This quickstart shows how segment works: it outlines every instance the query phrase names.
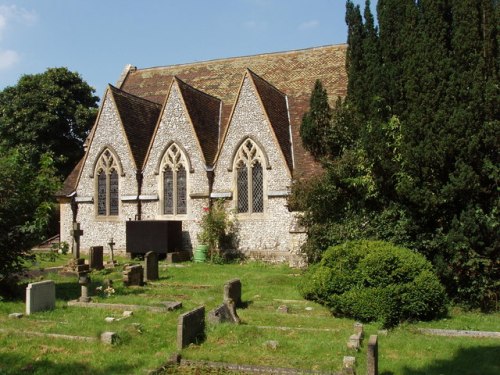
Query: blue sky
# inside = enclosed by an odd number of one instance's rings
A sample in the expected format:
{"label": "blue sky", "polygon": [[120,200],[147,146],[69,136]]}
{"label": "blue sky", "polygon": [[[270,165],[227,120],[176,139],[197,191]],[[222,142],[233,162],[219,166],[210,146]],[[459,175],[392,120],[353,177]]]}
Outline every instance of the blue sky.
{"label": "blue sky", "polygon": [[[49,67],[65,67],[80,74],[84,80],[96,89],[96,94],[101,97],[108,83],[114,84],[127,63],[142,68],[292,50],[346,42],[345,0],[125,0],[0,0],[0,90],[16,83],[23,74],[43,73]],[[353,1],[363,6],[365,0]]]}

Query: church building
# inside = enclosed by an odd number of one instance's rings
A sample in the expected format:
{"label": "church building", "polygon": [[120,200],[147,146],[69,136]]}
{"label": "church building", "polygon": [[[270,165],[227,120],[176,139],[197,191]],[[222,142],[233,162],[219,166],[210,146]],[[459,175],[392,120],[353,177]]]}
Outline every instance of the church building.
{"label": "church building", "polygon": [[84,233],[81,239],[81,249],[85,252],[92,246],[105,246],[112,237],[118,252],[126,252],[126,221],[157,221],[173,220],[182,222],[182,250],[191,252],[198,243],[199,222],[211,200],[220,199],[237,222],[238,251],[250,257],[293,263],[299,259],[300,245],[305,236],[297,224],[297,213],[288,209],[287,200],[293,180],[308,178],[320,172],[320,167],[303,147],[299,133],[302,117],[309,108],[309,101],[315,81],[319,78],[327,92],[332,106],[338,97],[345,97],[347,86],[345,63],[346,45],[334,45],[301,50],[142,69],[128,65],[115,85],[109,85],[104,95],[96,121],[87,139],[85,155],[67,178],[58,198],[60,203],[60,239],[71,244],[72,222],[79,222]]}

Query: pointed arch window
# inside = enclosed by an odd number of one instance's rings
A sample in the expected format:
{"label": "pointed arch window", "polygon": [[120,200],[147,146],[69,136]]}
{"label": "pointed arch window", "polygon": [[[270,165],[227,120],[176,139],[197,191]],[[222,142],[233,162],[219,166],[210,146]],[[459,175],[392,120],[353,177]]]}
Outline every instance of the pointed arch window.
{"label": "pointed arch window", "polygon": [[109,149],[106,149],[101,155],[96,165],[97,187],[97,216],[115,216],[119,215],[119,179],[117,158],[113,155]]}
{"label": "pointed arch window", "polygon": [[186,160],[180,148],[177,145],[173,144],[166,151],[162,162],[163,188],[163,214],[168,215],[178,215],[187,213],[187,183]]}
{"label": "pointed arch window", "polygon": [[235,162],[236,168],[236,204],[238,213],[260,213],[264,212],[264,174],[262,165],[263,161],[262,153],[254,142],[250,139],[245,141],[237,152]]}

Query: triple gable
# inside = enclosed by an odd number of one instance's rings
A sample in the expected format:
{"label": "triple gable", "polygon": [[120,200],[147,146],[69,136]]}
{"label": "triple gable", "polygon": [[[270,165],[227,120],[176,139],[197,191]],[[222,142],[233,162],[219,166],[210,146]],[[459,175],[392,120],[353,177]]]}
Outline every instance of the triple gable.
{"label": "triple gable", "polygon": [[[213,168],[221,154],[225,140],[232,132],[233,123],[246,123],[244,133],[251,134],[266,134],[262,139],[268,149],[277,149],[280,161],[290,177],[293,170],[292,144],[286,95],[247,68],[243,75],[237,96],[225,126],[221,122],[224,105],[221,100],[203,92],[176,77],[172,79],[168,93],[162,106],[156,103],[138,97],[110,85],[106,93],[96,122],[88,140],[88,148],[83,160],[77,167],[81,168],[75,186],[88,192],[91,186],[83,186],[82,175],[91,177],[93,173],[92,166],[102,152],[107,148],[114,150],[122,166],[122,176],[131,181],[121,186],[130,186],[130,190],[121,194],[134,194],[135,176],[136,172],[142,172],[144,177],[158,175],[162,157],[170,144],[176,143],[188,157],[190,166],[189,172],[202,171],[206,180],[205,172]],[[248,102],[241,99],[251,96],[255,98],[248,107]],[[250,121],[256,116],[260,116],[260,121]],[[75,183],[74,177],[66,183]],[[153,188],[154,182],[145,185]],[[69,187],[65,185],[65,191],[71,191]],[[264,127],[258,130],[261,123]]]}

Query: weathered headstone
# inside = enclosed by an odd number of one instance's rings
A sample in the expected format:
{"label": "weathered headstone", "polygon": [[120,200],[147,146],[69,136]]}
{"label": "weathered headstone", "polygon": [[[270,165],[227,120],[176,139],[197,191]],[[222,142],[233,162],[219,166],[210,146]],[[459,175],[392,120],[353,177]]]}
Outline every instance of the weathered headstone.
{"label": "weathered headstone", "polygon": [[224,285],[224,294],[223,299],[224,301],[229,300],[235,301],[234,302],[236,307],[241,306],[242,300],[241,301],[242,288],[241,281],[238,279],[233,279],[229,281]]}
{"label": "weathered headstone", "polygon": [[152,251],[145,253],[145,280],[149,281],[158,280],[159,276],[158,257],[157,253]]}
{"label": "weathered headstone", "polygon": [[241,320],[237,314],[235,305],[232,300],[227,300],[218,307],[208,313],[208,321],[214,324],[223,323],[225,322],[239,324]]}
{"label": "weathered headstone", "polygon": [[191,311],[185,313],[179,316],[178,320],[177,335],[177,347],[180,351],[191,343],[195,343],[199,341],[204,339],[205,333],[205,307],[201,306]]}
{"label": "weathered headstone", "polygon": [[91,246],[89,252],[89,261],[90,269],[95,270],[100,270],[104,268],[103,255],[103,247],[101,246]]}
{"label": "weathered headstone", "polygon": [[377,335],[371,335],[368,342],[367,355],[367,375],[378,375],[378,339]]}
{"label": "weathered headstone", "polygon": [[55,286],[54,282],[50,280],[33,283],[28,284],[26,291],[26,314],[29,315],[39,311],[50,310],[55,308]]}
{"label": "weathered headstone", "polygon": [[140,265],[128,265],[124,267],[123,276],[123,282],[125,286],[133,286],[131,285],[141,286],[143,285],[144,273],[143,267]]}

